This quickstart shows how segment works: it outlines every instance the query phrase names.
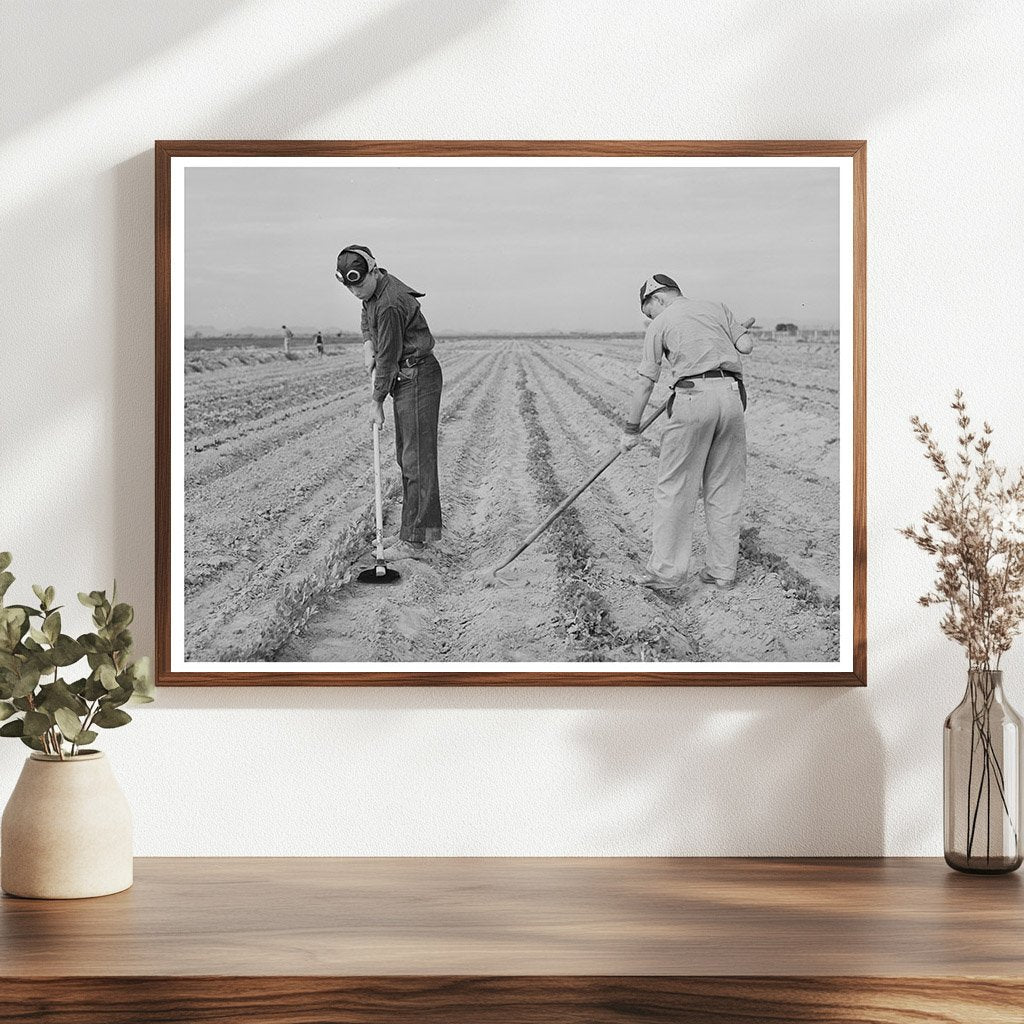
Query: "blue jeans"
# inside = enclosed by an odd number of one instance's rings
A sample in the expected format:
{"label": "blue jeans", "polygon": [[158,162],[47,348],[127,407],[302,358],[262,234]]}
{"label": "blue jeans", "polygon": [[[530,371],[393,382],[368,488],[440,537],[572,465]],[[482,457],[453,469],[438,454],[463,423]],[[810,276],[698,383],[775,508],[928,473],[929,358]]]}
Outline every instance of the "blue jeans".
{"label": "blue jeans", "polygon": [[436,358],[431,354],[415,366],[401,369],[392,391],[394,410],[397,461],[401,471],[403,484],[402,518],[399,536],[402,541],[421,542],[440,539],[442,532],[442,522],[437,463],[437,440],[440,402],[443,381],[441,368]]}

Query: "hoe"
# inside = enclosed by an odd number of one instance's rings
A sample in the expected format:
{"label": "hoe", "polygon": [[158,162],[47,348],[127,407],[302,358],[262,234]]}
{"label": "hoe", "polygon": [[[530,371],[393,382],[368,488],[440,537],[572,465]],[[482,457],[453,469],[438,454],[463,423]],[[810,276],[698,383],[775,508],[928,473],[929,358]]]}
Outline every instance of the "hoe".
{"label": "hoe", "polygon": [[395,569],[388,567],[384,559],[382,497],[380,454],[380,425],[374,422],[373,429],[374,469],[375,485],[376,540],[375,565],[360,572],[356,578],[358,582],[366,584],[376,584],[393,583],[400,580],[400,573]]}
{"label": "hoe", "polygon": [[[484,572],[482,579],[484,586],[489,586],[494,582],[503,582],[495,575],[510,564],[541,536],[548,527],[566,511],[576,500],[620,455],[621,451],[617,447],[595,471],[538,526],[515,551],[501,562]],[[669,402],[665,402],[652,413],[640,426],[641,434],[665,412]]]}

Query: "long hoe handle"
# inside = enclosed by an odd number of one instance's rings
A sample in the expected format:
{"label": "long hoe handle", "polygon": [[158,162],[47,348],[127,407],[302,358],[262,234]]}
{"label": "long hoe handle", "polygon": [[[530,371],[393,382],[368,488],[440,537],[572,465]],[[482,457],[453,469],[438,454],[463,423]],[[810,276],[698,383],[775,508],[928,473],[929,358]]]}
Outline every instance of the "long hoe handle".
{"label": "long hoe handle", "polygon": [[376,540],[376,559],[378,563],[383,563],[384,559],[383,534],[382,492],[380,457],[380,427],[379,423],[373,423],[374,468],[375,488]]}
{"label": "long hoe handle", "polygon": [[[623,453],[617,447],[585,482],[568,497],[537,527],[531,533],[518,549],[502,562],[490,569],[486,575],[492,576],[510,564],[541,536],[548,527],[571,506],[580,495],[599,478],[604,471]],[[640,426],[640,433],[644,431],[665,412],[668,402],[666,401],[649,416]]]}

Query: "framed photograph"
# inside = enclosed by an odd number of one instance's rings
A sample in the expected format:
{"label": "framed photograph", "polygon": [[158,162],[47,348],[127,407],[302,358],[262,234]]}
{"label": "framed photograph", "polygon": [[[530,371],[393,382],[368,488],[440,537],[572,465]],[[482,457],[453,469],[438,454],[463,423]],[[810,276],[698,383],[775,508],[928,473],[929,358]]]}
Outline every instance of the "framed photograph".
{"label": "framed photograph", "polygon": [[156,142],[156,478],[157,664],[159,685],[865,685],[865,143],[860,141],[682,142],[174,142]]}

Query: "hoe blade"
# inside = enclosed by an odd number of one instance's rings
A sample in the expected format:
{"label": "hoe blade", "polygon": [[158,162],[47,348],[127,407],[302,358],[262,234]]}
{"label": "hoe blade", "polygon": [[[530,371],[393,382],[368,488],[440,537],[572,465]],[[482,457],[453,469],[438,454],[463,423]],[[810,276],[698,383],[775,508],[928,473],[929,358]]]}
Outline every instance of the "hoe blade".
{"label": "hoe blade", "polygon": [[375,566],[361,571],[356,578],[359,583],[370,584],[385,584],[397,582],[401,579],[400,573],[396,570],[387,566],[382,561],[378,561]]}

